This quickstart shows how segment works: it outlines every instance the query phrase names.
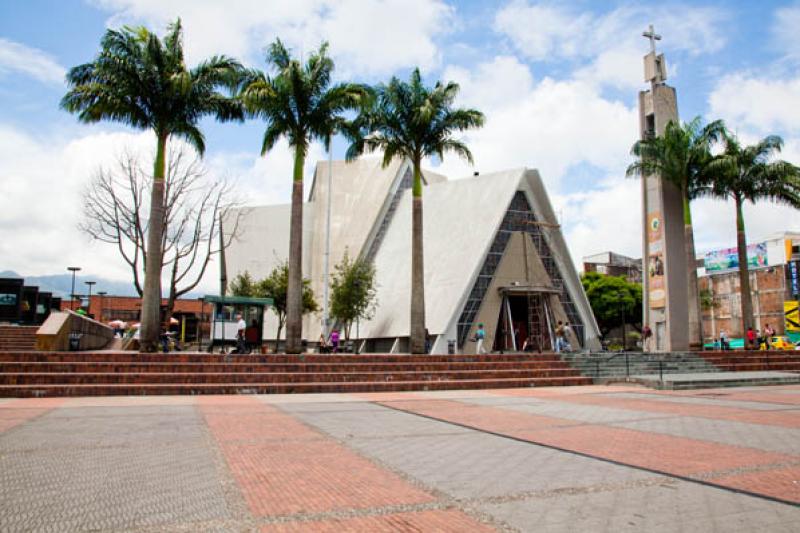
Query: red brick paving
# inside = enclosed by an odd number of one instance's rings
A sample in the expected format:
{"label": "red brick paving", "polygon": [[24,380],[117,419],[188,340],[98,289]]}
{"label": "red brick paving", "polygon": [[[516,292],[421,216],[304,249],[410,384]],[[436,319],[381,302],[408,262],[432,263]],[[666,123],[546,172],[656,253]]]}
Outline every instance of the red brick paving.
{"label": "red brick paving", "polygon": [[[597,394],[563,394],[553,399],[555,401],[586,405],[590,405],[648,412],[733,421],[755,424],[794,428],[800,428],[800,413],[788,411],[772,411],[756,410],[720,405],[679,403],[669,401],[669,396],[659,395],[664,400],[620,398]],[[503,396],[543,397],[539,394],[532,394],[525,389],[504,391]]]}
{"label": "red brick paving", "polygon": [[800,502],[800,467],[786,467],[723,477],[713,479],[713,482],[730,487],[757,493],[789,501]]}
{"label": "red brick paving", "polygon": [[413,512],[320,521],[299,522],[275,524],[266,526],[260,530],[264,533],[337,533],[353,531],[379,533],[391,533],[401,531],[432,531],[444,533],[487,532],[495,530],[472,519],[459,511],[449,510],[436,510],[430,511]]}
{"label": "red brick paving", "polygon": [[[251,397],[198,397],[199,407],[214,435],[252,513],[258,517],[290,515],[300,513],[318,513],[408,504],[419,504],[436,502],[433,496],[411,485],[392,472],[382,469],[354,452],[277,409]],[[325,530],[360,529],[382,531],[397,525],[419,523],[426,529],[447,531],[443,526],[450,523],[458,525],[453,531],[475,530],[479,525],[463,513],[452,511],[444,514],[394,515],[390,518],[366,518],[339,523],[324,522]],[[289,532],[297,529],[278,529]],[[304,531],[306,526],[297,525]]]}
{"label": "red brick paving", "polygon": [[[517,412],[501,408],[462,404],[458,402],[442,400],[432,401],[387,402],[387,405],[449,421],[455,422],[498,433],[626,464],[686,477],[696,477],[709,473],[734,469],[799,461],[800,457],[748,448],[629,429],[582,423],[566,419]],[[798,495],[788,495],[795,501],[800,502]],[[724,479],[715,483],[723,485],[729,483]]]}
{"label": "red brick paving", "polygon": [[37,417],[51,410],[61,406],[66,401],[62,398],[43,398],[41,399],[25,399],[15,400],[4,403],[0,403],[0,433],[1,433],[27,421]]}

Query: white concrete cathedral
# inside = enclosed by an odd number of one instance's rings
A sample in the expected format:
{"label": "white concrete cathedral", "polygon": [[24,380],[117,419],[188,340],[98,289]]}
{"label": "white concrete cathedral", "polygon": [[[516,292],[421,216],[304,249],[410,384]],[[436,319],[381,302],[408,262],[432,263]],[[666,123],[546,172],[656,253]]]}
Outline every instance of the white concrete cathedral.
{"label": "white concrete cathedral", "polygon": [[[448,341],[460,353],[474,353],[476,345],[471,340],[479,323],[484,323],[486,334],[485,346],[492,351],[553,350],[555,325],[559,321],[570,324],[569,339],[573,349],[600,349],[598,329],[537,170],[521,168],[455,180],[423,169],[424,249],[426,325],[432,340],[432,353],[448,353]],[[375,265],[378,303],[373,318],[359,323],[360,344],[364,351],[390,353],[408,351],[411,268],[411,161],[397,161],[383,169],[379,158],[363,158],[353,162],[333,161],[332,171],[330,271],[345,254],[367,257]],[[228,280],[247,270],[255,278],[262,278],[288,257],[290,204],[244,208],[239,225],[239,237],[226,252]],[[328,195],[328,162],[317,163],[308,200],[304,207],[303,269],[322,307]],[[322,314],[305,316],[302,336],[315,343],[322,330]],[[267,318],[264,339],[274,339],[277,325],[273,316]]]}

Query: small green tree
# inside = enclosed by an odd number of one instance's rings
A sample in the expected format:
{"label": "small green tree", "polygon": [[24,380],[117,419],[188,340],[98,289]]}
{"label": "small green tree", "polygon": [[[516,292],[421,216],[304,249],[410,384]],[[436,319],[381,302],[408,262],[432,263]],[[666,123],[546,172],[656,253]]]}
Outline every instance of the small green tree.
{"label": "small green tree", "polygon": [[258,283],[253,280],[249,272],[246,271],[237,275],[231,283],[229,287],[230,294],[234,296],[247,297],[256,297],[259,288]]}
{"label": "small green tree", "polygon": [[[278,327],[276,335],[276,351],[280,340],[280,336],[287,317],[287,296],[289,281],[289,262],[285,261],[276,266],[267,277],[255,284],[255,296],[273,299],[273,309],[278,319]],[[302,282],[302,314],[318,312],[318,306],[313,291],[310,286],[311,280],[304,278]]]}
{"label": "small green tree", "polygon": [[594,272],[587,272],[580,277],[591,307],[603,337],[614,328],[622,325],[623,311],[626,323],[637,325],[641,323],[642,315],[642,290],[640,284],[631,283],[621,276],[610,276]]}
{"label": "small green tree", "polygon": [[331,315],[342,324],[345,335],[345,339],[349,340],[353,322],[362,319],[368,319],[373,316],[376,306],[375,268],[370,262],[363,258],[350,259],[346,251],[342,261],[334,267],[331,283]]}

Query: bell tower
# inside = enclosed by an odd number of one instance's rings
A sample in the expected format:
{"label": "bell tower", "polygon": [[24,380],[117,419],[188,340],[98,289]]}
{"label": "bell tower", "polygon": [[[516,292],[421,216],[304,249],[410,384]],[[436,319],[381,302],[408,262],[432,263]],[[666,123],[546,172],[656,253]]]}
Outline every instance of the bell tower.
{"label": "bell tower", "polygon": [[[646,175],[641,178],[643,230],[643,323],[649,325],[653,334],[650,347],[656,352],[689,350],[687,288],[688,276],[685,258],[685,241],[683,227],[683,205],[679,188],[657,175]],[[669,122],[678,120],[676,89],[666,84],[667,72],[664,56],[656,52],[656,41],[661,39],[651,24],[642,35],[650,40],[650,52],[644,56],[644,81],[650,83],[650,89],[639,92],[640,138],[644,140],[662,134]]]}

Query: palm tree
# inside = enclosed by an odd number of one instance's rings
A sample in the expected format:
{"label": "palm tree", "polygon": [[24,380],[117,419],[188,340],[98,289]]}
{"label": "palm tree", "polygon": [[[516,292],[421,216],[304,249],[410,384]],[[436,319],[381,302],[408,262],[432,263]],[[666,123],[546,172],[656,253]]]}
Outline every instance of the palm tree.
{"label": "palm tree", "polygon": [[271,78],[259,71],[251,71],[243,81],[241,98],[249,115],[264,119],[267,123],[262,143],[261,155],[270,151],[281,137],[286,137],[289,145],[294,149],[294,165],[290,230],[289,275],[287,292],[286,345],[287,354],[301,352],[302,326],[302,255],[303,169],[309,146],[315,140],[322,140],[328,150],[333,135],[347,128],[348,123],[343,114],[349,110],[358,110],[369,99],[370,91],[367,86],[350,83],[332,85],[331,76],[335,65],[327,54],[328,43],[323,43],[317,52],[312,53],[304,65],[292,57],[280,40],[276,40],[267,50],[267,62],[278,72]]}
{"label": "palm tree", "polygon": [[762,200],[768,200],[789,205],[800,209],[800,169],[786,161],[773,159],[781,150],[784,141],[778,136],[768,136],[752,146],[742,146],[736,136],[726,132],[724,152],[715,157],[709,166],[709,176],[704,193],[718,198],[733,199],[736,211],[736,227],[743,333],[750,327],[755,327],[747,257],[747,244],[743,211],[743,205],[746,200],[752,203]]}
{"label": "palm tree", "polygon": [[387,85],[379,85],[373,107],[362,118],[362,133],[370,132],[352,138],[353,142],[348,149],[347,158],[352,159],[366,151],[383,150],[383,167],[388,166],[395,157],[408,158],[412,162],[414,171],[412,189],[412,273],[410,323],[410,352],[417,354],[425,353],[425,313],[424,290],[422,183],[421,162],[423,158],[433,156],[442,159],[445,152],[453,152],[472,163],[472,154],[463,142],[454,138],[453,133],[483,126],[484,114],[474,109],[453,109],[452,105],[460,87],[454,81],[444,84],[437,82],[433,88],[426,87],[422,81],[419,69],[415,69],[407,83],[393,77]]}
{"label": "palm tree", "polygon": [[628,176],[642,176],[657,175],[678,187],[682,196],[685,249],[685,258],[688,277],[687,290],[689,325],[689,346],[699,350],[703,342],[701,315],[692,219],[690,203],[698,194],[710,161],[712,145],[719,141],[724,131],[724,123],[718,120],[703,126],[701,117],[696,117],[691,121],[682,125],[675,121],[670,121],[661,135],[639,141],[632,147],[632,154],[638,159],[629,166],[626,172]]}
{"label": "palm tree", "polygon": [[205,148],[204,136],[196,124],[204,115],[211,115],[220,120],[243,119],[240,103],[218,92],[223,87],[234,88],[241,68],[239,63],[227,57],[215,56],[190,69],[185,66],[182,43],[182,27],[179,19],[168,28],[163,41],[144,27],[107,30],[101,41],[101,49],[94,61],[73,67],[67,74],[68,91],[61,101],[61,108],[77,115],[81,122],[92,123],[107,120],[120,122],[142,130],[153,130],[157,140],[149,218],[141,323],[141,351],[155,351],[158,345],[161,292],[162,245],[165,228],[165,156],[168,140],[172,135],[182,138],[202,154]]}

